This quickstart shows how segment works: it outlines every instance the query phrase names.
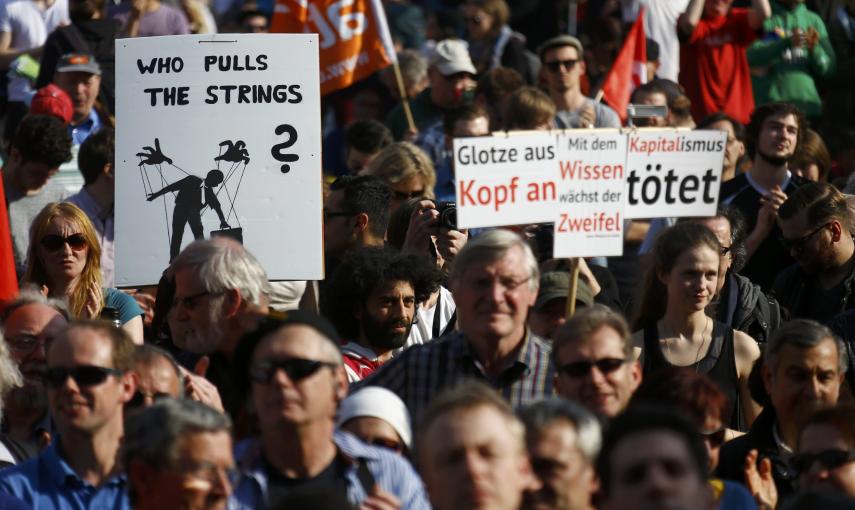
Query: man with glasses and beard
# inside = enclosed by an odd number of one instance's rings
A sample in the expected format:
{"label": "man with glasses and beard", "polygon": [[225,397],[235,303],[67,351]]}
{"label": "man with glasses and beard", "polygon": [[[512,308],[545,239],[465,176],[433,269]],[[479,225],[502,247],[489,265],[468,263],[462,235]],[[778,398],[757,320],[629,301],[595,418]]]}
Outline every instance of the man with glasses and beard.
{"label": "man with glasses and beard", "polygon": [[794,106],[787,103],[771,103],[760,106],[755,110],[747,127],[748,150],[753,159],[750,170],[721,185],[720,202],[734,206],[741,211],[748,224],[746,244],[749,260],[741,273],[766,291],[770,289],[776,275],[795,261],[778,240],[782,233],[776,223],[779,208],[795,190],[810,181],[791,172],[788,165],[803,138],[806,125],[804,114]]}
{"label": "man with glasses and beard", "polygon": [[34,508],[51,509],[78,508],[128,508],[125,478],[118,463],[117,454],[124,431],[123,407],[131,398],[135,389],[135,378],[130,372],[135,345],[123,330],[103,321],[80,321],[71,324],[48,348],[45,378],[50,411],[59,435],[41,455],[23,464],[3,470],[0,474],[0,492],[14,495]]}
{"label": "man with glasses and beard", "polygon": [[322,297],[321,308],[323,315],[330,319],[338,331],[347,341],[342,348],[345,366],[349,382],[356,382],[371,374],[383,363],[391,359],[395,350],[403,347],[409,335],[415,315],[416,307],[438,289],[442,274],[426,259],[413,255],[403,255],[390,249],[364,248],[351,254],[333,273]]}

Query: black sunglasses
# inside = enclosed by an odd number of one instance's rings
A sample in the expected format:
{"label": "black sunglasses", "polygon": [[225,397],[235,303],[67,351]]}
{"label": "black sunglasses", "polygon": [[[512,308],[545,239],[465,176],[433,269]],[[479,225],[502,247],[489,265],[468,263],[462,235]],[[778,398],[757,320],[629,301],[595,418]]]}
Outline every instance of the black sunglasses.
{"label": "black sunglasses", "polygon": [[40,242],[43,247],[50,251],[57,251],[63,248],[66,243],[75,251],[83,250],[87,245],[85,237],[80,232],[66,237],[57,235],[50,234],[43,237]]}
{"label": "black sunglasses", "polygon": [[815,453],[803,453],[795,455],[790,462],[793,469],[800,475],[808,472],[817,460],[824,468],[829,470],[837,468],[851,461],[855,460],[855,451],[850,451],[839,449],[830,449]]}
{"label": "black sunglasses", "polygon": [[713,431],[701,431],[701,435],[704,440],[709,441],[710,445],[715,448],[720,446],[724,443],[726,434],[726,427],[721,428]]}
{"label": "black sunglasses", "polygon": [[111,368],[87,365],[72,367],[49,367],[46,372],[45,377],[48,386],[56,389],[64,385],[69,376],[72,378],[78,386],[84,387],[95,386],[104,383],[110,375],[119,376],[124,373],[120,370]]}
{"label": "black sunglasses", "polygon": [[587,376],[591,371],[594,366],[603,374],[608,374],[613,372],[629,361],[619,358],[605,358],[594,361],[579,361],[566,364],[559,367],[559,372],[563,373],[574,378],[579,378]]}
{"label": "black sunglasses", "polygon": [[132,398],[128,401],[126,405],[133,408],[142,407],[145,403],[146,396],[153,401],[159,400],[163,398],[172,397],[170,394],[162,392],[156,392],[149,394],[144,393],[138,390],[134,394]]}
{"label": "black sunglasses", "polygon": [[295,382],[303,379],[313,374],[323,367],[336,368],[337,364],[323,361],[294,358],[287,358],[283,359],[277,359],[260,361],[250,368],[249,375],[250,380],[259,384],[267,384],[272,380],[278,370],[284,371],[291,381]]}
{"label": "black sunglasses", "polygon": [[798,253],[802,252],[806,243],[814,236],[827,227],[831,223],[825,223],[806,235],[800,238],[790,240],[782,237],[779,240],[782,246],[788,251],[795,251]]}
{"label": "black sunglasses", "polygon": [[551,72],[556,73],[560,71],[562,67],[566,68],[568,71],[573,69],[579,61],[578,59],[570,59],[568,60],[562,60],[546,62],[544,64]]}

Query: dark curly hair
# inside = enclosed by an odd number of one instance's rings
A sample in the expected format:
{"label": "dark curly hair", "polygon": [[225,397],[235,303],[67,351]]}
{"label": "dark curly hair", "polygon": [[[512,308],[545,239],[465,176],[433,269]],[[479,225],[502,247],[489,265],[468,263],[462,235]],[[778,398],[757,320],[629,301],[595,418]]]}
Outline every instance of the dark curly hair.
{"label": "dark curly hair", "polygon": [[362,175],[356,176],[346,175],[338,178],[330,186],[330,191],[343,190],[344,194],[343,209],[347,212],[354,214],[366,213],[370,217],[369,228],[372,234],[379,237],[384,237],[389,223],[391,190],[387,184],[379,177],[370,175]]}
{"label": "dark curly hair", "polygon": [[320,305],[321,313],[333,323],[341,337],[345,339],[352,339],[359,336],[360,324],[356,317],[355,311],[364,304],[370,294],[381,285],[397,281],[408,281],[413,287],[417,304],[423,302],[434,292],[438,290],[442,276],[440,271],[424,257],[415,255],[405,255],[388,248],[363,248],[355,251],[346,258],[333,273],[324,288]]}
{"label": "dark curly hair", "polygon": [[56,117],[49,115],[27,115],[20,122],[11,141],[11,145],[20,155],[24,162],[38,162],[46,164],[52,167],[57,167],[71,159],[71,149],[72,141],[64,123]]}

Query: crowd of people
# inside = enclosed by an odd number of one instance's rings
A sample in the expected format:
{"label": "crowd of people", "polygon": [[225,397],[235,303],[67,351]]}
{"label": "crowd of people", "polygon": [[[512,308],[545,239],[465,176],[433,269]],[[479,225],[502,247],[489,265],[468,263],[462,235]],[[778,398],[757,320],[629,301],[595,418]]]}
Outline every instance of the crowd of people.
{"label": "crowd of people", "polygon": [[[855,1],[846,0],[383,0],[403,84],[389,68],[323,99],[324,281],[271,281],[249,247],[223,237],[176,244],[158,285],[139,289],[114,289],[115,183],[115,42],[118,38],[195,33],[265,33],[275,6],[269,1],[203,0],[0,0],[0,45],[3,181],[19,294],[0,310],[0,509],[290,509],[703,510],[855,508],[855,201],[855,87]],[[457,226],[453,139],[516,130],[616,128],[632,126],[716,130],[727,133],[716,216],[635,220],[624,223],[624,256],[568,260],[552,259],[553,225],[518,225],[467,231]],[[640,15],[646,20],[648,81],[633,90],[631,104],[662,106],[665,114],[626,119],[597,94],[630,27]]]}

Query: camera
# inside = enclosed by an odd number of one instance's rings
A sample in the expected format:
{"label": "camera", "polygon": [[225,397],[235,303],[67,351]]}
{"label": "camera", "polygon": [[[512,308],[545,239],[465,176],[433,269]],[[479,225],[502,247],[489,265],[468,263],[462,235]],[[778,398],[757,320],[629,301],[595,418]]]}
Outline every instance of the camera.
{"label": "camera", "polygon": [[438,202],[436,205],[436,209],[439,213],[439,227],[451,230],[457,230],[457,219],[456,202]]}

